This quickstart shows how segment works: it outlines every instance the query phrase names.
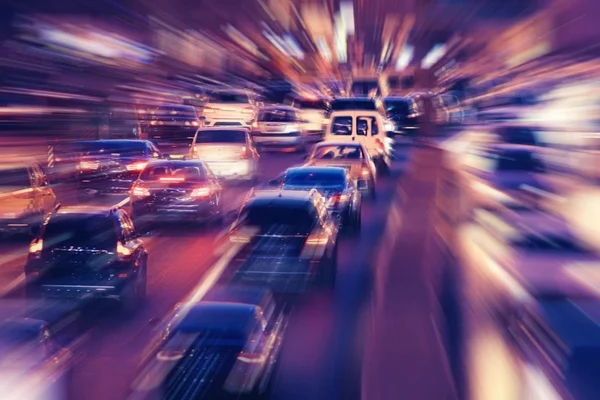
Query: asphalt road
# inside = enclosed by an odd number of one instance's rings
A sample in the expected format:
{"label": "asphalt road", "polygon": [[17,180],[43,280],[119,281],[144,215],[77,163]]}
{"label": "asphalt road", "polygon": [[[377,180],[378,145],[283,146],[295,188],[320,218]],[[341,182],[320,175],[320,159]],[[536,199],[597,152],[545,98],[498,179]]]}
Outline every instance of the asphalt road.
{"label": "asphalt road", "polygon": [[[363,203],[361,235],[355,238],[343,238],[339,250],[339,268],[337,286],[333,294],[315,294],[292,306],[289,325],[272,393],[273,399],[359,399],[360,366],[363,320],[368,317],[365,305],[370,283],[370,271],[375,245],[383,232],[395,179],[400,175],[407,160],[407,149],[399,150],[399,159],[395,163],[391,176],[378,181],[378,197],[375,202],[367,201]],[[144,238],[149,252],[148,287],[147,301],[141,310],[132,317],[124,317],[111,310],[99,313],[83,349],[83,359],[74,372],[72,389],[72,399],[100,400],[125,398],[142,352],[154,334],[155,322],[161,319],[200,282],[217,258],[213,251],[217,237],[223,228],[185,229],[165,227]],[[0,243],[0,288],[18,282],[23,270],[27,248],[26,238]],[[303,163],[300,154],[266,153],[261,159],[260,176],[263,183],[276,176],[287,167]],[[248,187],[228,186],[224,198],[227,209],[234,209],[241,203]],[[77,204],[76,195],[71,187],[63,186],[57,189],[60,201],[67,205]],[[91,203],[109,207],[125,199],[122,195],[93,199]]]}

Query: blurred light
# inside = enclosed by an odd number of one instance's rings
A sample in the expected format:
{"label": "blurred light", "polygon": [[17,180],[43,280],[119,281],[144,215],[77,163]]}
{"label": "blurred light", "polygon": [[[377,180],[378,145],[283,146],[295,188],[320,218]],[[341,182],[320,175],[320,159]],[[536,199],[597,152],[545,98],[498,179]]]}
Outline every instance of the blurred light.
{"label": "blurred light", "polygon": [[404,69],[408,66],[411,61],[413,57],[414,51],[414,47],[409,45],[405,45],[402,50],[396,64],[396,70],[399,71]]}
{"label": "blurred light", "polygon": [[258,55],[258,48],[256,44],[255,44],[238,30],[231,25],[227,25],[224,29],[228,36],[237,44],[249,52],[254,55]]}
{"label": "blurred light", "polygon": [[344,25],[345,29],[345,33],[348,35],[354,35],[355,31],[354,12],[354,7],[353,2],[341,2],[340,5],[340,9],[339,14]]}
{"label": "blurred light", "polygon": [[343,63],[347,63],[347,47],[346,34],[347,34],[344,20],[343,19],[341,13],[337,13],[335,17],[334,32],[334,43],[336,55],[338,62]]}
{"label": "blurred light", "polygon": [[447,48],[445,44],[437,44],[428,52],[421,62],[421,67],[427,69],[431,67],[445,55]]}
{"label": "blurred light", "polygon": [[304,59],[304,53],[297,42],[294,38],[294,37],[288,34],[286,34],[283,38],[284,43],[285,43],[287,48],[291,55],[299,59]]}
{"label": "blurred light", "polygon": [[325,39],[322,37],[318,37],[316,41],[317,49],[318,47],[319,51],[323,57],[324,58],[328,61],[332,61],[332,54],[327,44]]}

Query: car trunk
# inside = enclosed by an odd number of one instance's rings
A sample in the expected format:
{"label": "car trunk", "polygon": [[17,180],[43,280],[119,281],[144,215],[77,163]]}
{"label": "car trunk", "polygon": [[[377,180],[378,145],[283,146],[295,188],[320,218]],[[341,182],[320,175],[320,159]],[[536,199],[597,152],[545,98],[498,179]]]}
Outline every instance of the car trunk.
{"label": "car trunk", "polygon": [[363,166],[363,164],[359,162],[348,160],[313,160],[307,164],[311,166],[330,167],[336,167],[343,168],[350,173],[353,178],[358,179],[361,177],[361,173]]}
{"label": "car trunk", "polygon": [[33,204],[34,190],[30,188],[10,187],[0,187],[0,218],[11,219],[16,218],[30,210]]}
{"label": "car trunk", "polygon": [[51,267],[46,270],[43,276],[43,281],[52,281],[58,284],[67,284],[71,282],[79,284],[95,284],[100,283],[109,279],[111,272],[107,269],[115,260],[115,251],[111,250],[99,249],[91,247],[78,247],[66,245],[60,245],[58,246],[51,246],[44,250],[44,258],[47,264],[51,264]]}
{"label": "car trunk", "polygon": [[[295,124],[292,122],[264,122],[258,121],[258,129],[261,133],[266,134],[274,134],[291,133],[290,126]],[[293,131],[297,131],[300,129],[294,128]]]}
{"label": "car trunk", "polygon": [[204,161],[235,161],[240,160],[242,153],[246,147],[246,143],[216,143],[214,144],[196,144],[194,147],[194,152],[195,156]]}
{"label": "car trunk", "polygon": [[149,200],[155,204],[159,205],[162,204],[166,204],[188,198],[194,189],[200,188],[206,186],[206,182],[164,182],[160,181],[156,182],[149,181],[145,181],[141,184],[149,190],[150,194]]}

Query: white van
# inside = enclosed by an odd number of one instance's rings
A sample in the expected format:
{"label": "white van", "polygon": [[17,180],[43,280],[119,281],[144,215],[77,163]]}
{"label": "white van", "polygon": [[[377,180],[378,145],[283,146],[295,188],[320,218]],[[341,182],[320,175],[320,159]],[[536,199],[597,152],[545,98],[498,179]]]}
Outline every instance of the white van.
{"label": "white van", "polygon": [[391,164],[391,157],[393,146],[393,140],[387,137],[385,130],[385,119],[378,111],[359,111],[345,111],[333,112],[330,117],[330,122],[325,135],[324,141],[347,142],[357,142],[363,144],[371,156],[379,172],[387,173]]}

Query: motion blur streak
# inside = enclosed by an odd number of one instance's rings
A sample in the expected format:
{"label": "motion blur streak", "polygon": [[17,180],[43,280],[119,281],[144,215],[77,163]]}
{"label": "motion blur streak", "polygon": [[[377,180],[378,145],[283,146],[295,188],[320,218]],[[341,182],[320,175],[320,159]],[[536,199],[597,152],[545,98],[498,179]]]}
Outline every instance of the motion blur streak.
{"label": "motion blur streak", "polygon": [[0,5],[0,398],[31,400],[179,399],[385,400],[406,399],[514,400],[595,399],[600,398],[600,189],[600,2],[592,0],[451,0],[442,1],[382,0],[218,0],[96,0],[7,0]]}

